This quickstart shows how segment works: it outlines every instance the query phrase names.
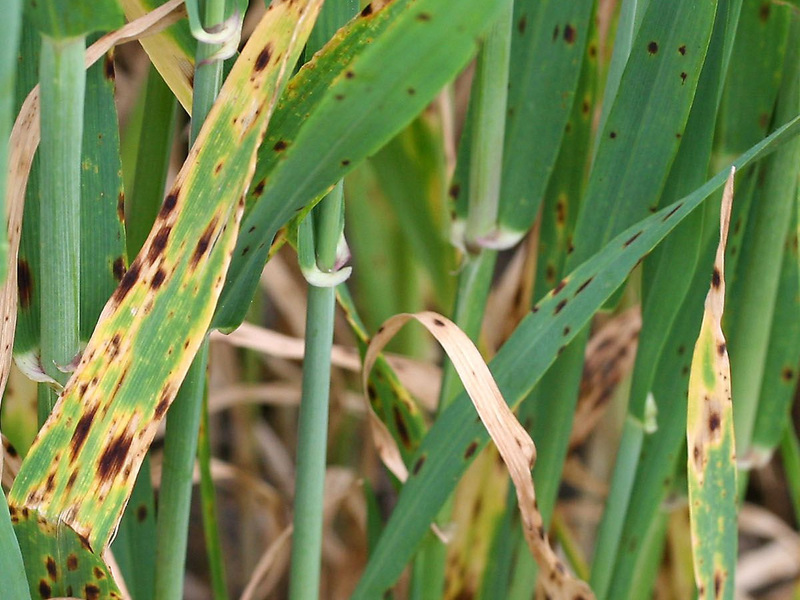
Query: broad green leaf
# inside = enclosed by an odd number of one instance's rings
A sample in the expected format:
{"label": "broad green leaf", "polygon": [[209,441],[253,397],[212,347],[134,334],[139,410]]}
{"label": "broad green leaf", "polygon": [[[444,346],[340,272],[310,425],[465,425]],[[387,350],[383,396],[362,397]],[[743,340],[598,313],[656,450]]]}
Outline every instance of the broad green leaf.
{"label": "broad green leaf", "polygon": [[[246,46],[161,210],[150,237],[107,304],[79,366],[21,468],[9,498],[23,549],[32,567],[28,575],[33,590],[48,573],[42,553],[31,554],[31,544],[47,541],[59,572],[69,571],[68,551],[77,553],[83,578],[92,576],[81,567],[90,561],[103,565],[100,557],[116,527],[144,455],[208,329],[230,257],[243,207],[242,197],[255,168],[256,150],[262,139],[275,102],[313,24],[320,2],[312,0],[303,3],[281,2],[268,12]],[[69,595],[60,580],[51,587],[54,595]],[[105,575],[102,581],[112,595],[114,583]],[[81,579],[81,585],[100,585],[100,581]],[[141,389],[154,391],[142,396]]]}
{"label": "broad green leaf", "polygon": [[734,599],[734,580],[737,556],[738,529],[737,514],[737,473],[731,393],[731,369],[722,328],[722,316],[725,300],[724,258],[733,197],[733,172],[731,172],[723,196],[719,244],[699,335],[694,349],[689,384],[687,417],[688,479],[691,532],[696,583],[700,600],[708,598],[730,600]]}
{"label": "broad green leaf", "polygon": [[124,24],[124,18],[118,0],[94,0],[90,3],[83,0],[26,0],[25,5],[26,14],[31,20],[34,25],[42,34],[59,39],[86,35],[97,31],[114,29]]}
{"label": "broad green leaf", "polygon": [[[623,282],[632,268],[682,220],[725,181],[727,173],[722,172],[689,195],[619,234],[600,251],[577,268],[543,299],[521,323],[490,365],[496,380],[506,400],[514,408],[531,389],[565,346],[576,337],[592,316]],[[378,598],[391,587],[432,521],[476,452],[486,443],[486,434],[475,420],[469,404],[462,395],[436,421],[413,460],[409,478],[401,492],[398,503],[353,597],[358,598]],[[743,155],[737,162],[738,169],[765,155],[800,131],[800,116]]]}
{"label": "broad green leaf", "polygon": [[319,197],[354,166],[386,142],[423,110],[445,83],[453,78],[476,51],[476,39],[498,13],[499,3],[476,0],[463,0],[455,11],[450,0],[396,0],[380,9],[369,6],[343,29],[291,80],[262,147],[246,215],[213,327],[232,328],[241,321],[255,289],[275,233],[297,211]]}

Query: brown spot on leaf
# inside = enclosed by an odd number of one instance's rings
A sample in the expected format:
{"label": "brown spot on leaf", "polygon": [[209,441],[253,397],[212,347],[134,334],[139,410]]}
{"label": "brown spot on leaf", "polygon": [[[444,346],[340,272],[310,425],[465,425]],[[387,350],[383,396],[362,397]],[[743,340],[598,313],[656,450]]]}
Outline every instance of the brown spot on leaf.
{"label": "brown spot on leaf", "polygon": [[411,439],[402,414],[397,406],[393,406],[393,414],[396,427],[399,438],[404,447],[409,448],[411,447]]}
{"label": "brown spot on leaf", "polygon": [[121,303],[138,280],[140,269],[140,265],[138,260],[135,260],[122,279],[119,285],[114,292],[112,297],[117,303]]}
{"label": "brown spot on leaf", "polygon": [[718,413],[714,412],[709,417],[708,425],[711,432],[715,432],[719,429],[721,422],[721,418]]}
{"label": "brown spot on leaf", "polygon": [[474,455],[478,447],[478,442],[473,440],[467,448],[464,454],[464,459],[468,460]]}
{"label": "brown spot on leaf", "polygon": [[86,584],[84,588],[84,596],[86,600],[100,600],[101,596],[101,590],[97,585],[93,584]]}
{"label": "brown spot on leaf", "polygon": [[76,554],[72,553],[68,555],[66,563],[67,569],[70,571],[76,571],[78,568],[78,559]]}
{"label": "brown spot on leaf", "polygon": [[563,35],[564,39],[567,44],[574,44],[576,37],[576,31],[574,27],[570,24],[566,24],[564,28],[564,33]]}
{"label": "brown spot on leaf", "polygon": [[112,266],[112,272],[114,277],[116,281],[121,281],[124,276],[126,272],[125,262],[124,257],[120,256],[115,259]]}
{"label": "brown spot on leaf", "polygon": [[154,419],[161,420],[165,414],[170,404],[171,388],[168,386],[162,390],[160,399],[154,410]]}
{"label": "brown spot on leaf", "polygon": [[146,520],[148,513],[148,507],[144,504],[142,504],[137,507],[136,512],[136,517],[137,521],[142,522]]}
{"label": "brown spot on leaf", "polygon": [[725,355],[726,349],[726,344],[723,342],[718,345],[717,350],[718,354],[721,356]]}
{"label": "brown spot on leaf", "polygon": [[369,4],[361,11],[360,16],[362,17],[366,17],[370,16],[373,12],[373,10],[371,4]]}
{"label": "brown spot on leaf", "polygon": [[[287,147],[287,142],[283,140],[279,140],[274,144],[273,148],[276,152],[280,152],[284,151]],[[263,186],[264,182],[263,181],[259,184],[261,187],[262,192],[263,190]],[[260,196],[260,191],[259,194]]]}
{"label": "brown spot on leaf", "polygon": [[682,85],[684,84],[688,76],[686,72],[681,72],[680,77],[682,81]]}
{"label": "brown spot on leaf", "polygon": [[100,481],[105,482],[114,479],[122,469],[124,465],[133,439],[131,434],[127,431],[123,431],[120,435],[115,438],[106,448],[101,456],[97,466],[97,474]]}
{"label": "brown spot on leaf", "polygon": [[175,209],[177,202],[179,190],[174,188],[173,191],[167,195],[165,199],[159,212],[159,218],[165,218]]}
{"label": "brown spot on leaf", "polygon": [[649,54],[654,55],[658,52],[658,46],[657,42],[653,41],[650,41],[647,48]]}
{"label": "brown spot on leaf", "polygon": [[171,233],[172,228],[171,226],[163,225],[156,233],[149,248],[147,257],[148,257],[149,262],[153,263],[162,255],[167,244]]}
{"label": "brown spot on leaf", "polygon": [[426,459],[426,455],[424,454],[419,457],[419,458],[414,465],[412,469],[412,473],[413,475],[417,475],[424,464]]}
{"label": "brown spot on leaf", "polygon": [[642,231],[638,232],[630,238],[624,243],[624,247],[628,247],[629,246],[640,236],[642,232],[640,232]]}
{"label": "brown spot on leaf", "polygon": [[28,262],[21,258],[17,263],[18,290],[19,304],[21,308],[28,308],[31,304],[32,300],[33,284],[30,268]]}
{"label": "brown spot on leaf", "polygon": [[52,594],[51,587],[45,579],[41,579],[39,583],[38,589],[41,599],[47,599],[52,598]]}
{"label": "brown spot on leaf", "polygon": [[351,70],[347,70],[345,73],[345,78],[348,79],[352,79],[355,77],[355,73]]}
{"label": "brown spot on leaf", "polygon": [[450,186],[450,187],[448,192],[451,199],[455,200],[458,198],[460,191],[460,185],[456,183],[455,183]]}
{"label": "brown spot on leaf", "polygon": [[721,284],[721,274],[718,268],[716,267],[715,266],[712,275],[712,285],[715,289],[719,289],[719,288]]}
{"label": "brown spot on leaf", "polygon": [[207,226],[200,238],[196,246],[193,254],[191,258],[191,264],[194,268],[207,251],[211,242],[211,238],[214,233],[218,223],[218,217],[215,216]]}
{"label": "brown spot on leaf", "polygon": [[272,51],[272,47],[271,43],[267,43],[261,51],[256,59],[254,66],[256,72],[263,70],[267,65],[269,61]]}
{"label": "brown spot on leaf", "polygon": [[681,45],[678,50],[681,55],[685,55],[686,53],[686,47],[685,45]]}
{"label": "brown spot on leaf", "polygon": [[94,576],[97,580],[101,580],[105,578],[105,573],[99,567],[95,566],[93,569],[93,572]]}
{"label": "brown spot on leaf", "polygon": [[553,290],[553,294],[554,296],[561,292],[566,285],[567,285],[567,280],[566,278],[561,280]]}
{"label": "brown spot on leaf", "polygon": [[70,462],[74,461],[79,453],[88,436],[90,429],[98,408],[97,403],[82,415],[77,424],[70,441]]}
{"label": "brown spot on leaf", "polygon": [[417,16],[417,20],[423,22],[427,22],[431,20],[431,15],[428,13],[422,12],[418,15]]}
{"label": "brown spot on leaf", "polygon": [[153,276],[150,284],[151,288],[155,290],[159,288],[163,283],[165,279],[166,275],[163,269],[159,268]]}
{"label": "brown spot on leaf", "polygon": [[562,299],[558,304],[555,309],[554,314],[559,314],[564,307],[565,307],[567,303],[567,299]]}
{"label": "brown spot on leaf", "polygon": [[578,287],[575,293],[576,296],[586,289],[593,279],[593,277],[591,277],[588,279]]}
{"label": "brown spot on leaf", "polygon": [[104,58],[104,76],[110,80],[114,80],[115,76],[114,62],[111,53],[107,53]]}
{"label": "brown spot on leaf", "polygon": [[124,194],[121,190],[118,195],[117,202],[117,208],[116,206],[117,213],[117,217],[120,223],[125,223],[125,198]]}
{"label": "brown spot on leaf", "polygon": [[50,556],[46,556],[46,569],[51,580],[56,581],[58,577],[58,571],[56,563],[54,557]]}
{"label": "brown spot on leaf", "polygon": [[517,24],[517,27],[520,34],[524,34],[526,29],[527,23],[527,15],[522,15]]}
{"label": "brown spot on leaf", "polygon": [[781,375],[782,379],[786,382],[790,382],[793,378],[794,376],[794,372],[792,368],[788,367],[784,367],[781,373]]}
{"label": "brown spot on leaf", "polygon": [[612,139],[616,139],[617,135],[618,134],[614,131],[612,131],[611,133],[610,131],[609,137]]}
{"label": "brown spot on leaf", "polygon": [[760,5],[759,12],[759,18],[762,22],[766,22],[769,19],[771,11],[770,1],[765,1]]}

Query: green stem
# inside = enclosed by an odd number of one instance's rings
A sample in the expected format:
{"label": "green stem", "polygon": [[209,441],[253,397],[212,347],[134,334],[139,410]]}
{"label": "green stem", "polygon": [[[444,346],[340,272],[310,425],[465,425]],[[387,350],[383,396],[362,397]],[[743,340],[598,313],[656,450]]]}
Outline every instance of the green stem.
{"label": "green stem", "polygon": [[[294,536],[291,561],[290,596],[292,600],[318,599],[321,563],[322,526],[328,419],[330,372],[330,355],[332,346],[335,299],[335,288],[309,286],[308,296],[302,393],[299,417],[296,488],[294,508]],[[341,232],[343,201],[341,181],[333,191],[308,218],[319,217],[319,226],[315,231],[317,268],[326,272],[332,271],[336,261],[336,243]]]}
{"label": "green stem", "polygon": [[157,534],[155,600],[174,600],[183,596],[183,587],[190,504],[192,492],[192,476],[196,453],[208,358],[208,339],[206,337],[188,372],[167,416],[161,486],[157,522]]}
{"label": "green stem", "polygon": [[198,461],[200,469],[200,480],[202,511],[206,546],[214,600],[227,600],[228,596],[227,589],[223,555],[219,532],[217,526],[215,491],[210,465],[211,459],[211,451],[209,429],[208,393],[203,394],[201,425],[199,437],[198,454]]}
{"label": "green stem", "polygon": [[[221,87],[223,66],[222,61],[213,59],[213,55],[220,49],[220,45],[198,42],[196,54],[191,130],[191,143],[197,138],[206,116],[210,111]],[[204,23],[209,27],[223,22],[225,18],[226,0],[204,0]]]}
{"label": "green stem", "polygon": [[513,2],[506,0],[504,9],[489,32],[478,57],[476,72],[477,85],[473,86],[474,120],[471,143],[472,147],[469,176],[469,205],[465,236],[467,248],[481,248],[484,239],[496,229],[499,209],[502,168],[502,156],[508,88],[509,61],[511,42],[511,25],[513,14]]}
{"label": "green stem", "polygon": [[63,385],[70,375],[61,370],[72,363],[79,351],[79,303],[81,156],[85,86],[85,36],[58,40],[43,35],[40,63],[41,97],[41,170],[40,238],[42,243],[41,262],[41,334],[42,362],[45,373]]}

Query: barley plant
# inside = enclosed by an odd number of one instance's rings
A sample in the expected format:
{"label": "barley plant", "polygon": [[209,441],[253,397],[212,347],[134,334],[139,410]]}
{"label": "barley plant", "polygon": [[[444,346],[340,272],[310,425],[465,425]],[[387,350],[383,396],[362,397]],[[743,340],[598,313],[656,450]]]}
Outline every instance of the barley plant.
{"label": "barley plant", "polygon": [[233,0],[2,0],[4,27],[0,50],[0,189],[8,228],[0,246],[0,426],[0,600],[60,598],[155,600],[227,598],[482,600],[800,599],[800,445],[793,410],[800,364],[800,189],[800,3],[795,0]]}

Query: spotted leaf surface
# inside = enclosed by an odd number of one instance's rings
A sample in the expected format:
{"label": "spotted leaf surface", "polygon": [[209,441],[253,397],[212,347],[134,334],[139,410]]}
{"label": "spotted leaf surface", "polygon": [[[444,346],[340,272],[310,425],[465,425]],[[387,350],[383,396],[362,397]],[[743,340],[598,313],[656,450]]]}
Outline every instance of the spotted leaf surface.
{"label": "spotted leaf surface", "polygon": [[721,324],[725,296],[724,259],[733,194],[733,172],[732,170],[723,195],[720,240],[716,256],[710,290],[706,298],[703,320],[694,352],[690,374],[687,419],[688,478],[694,569],[699,598],[733,599],[738,530],[736,505],[737,495],[735,451],[731,387],[730,364]]}
{"label": "spotted leaf surface", "polygon": [[[160,212],[150,236],[108,302],[77,369],[22,466],[9,498],[11,507],[18,512],[26,509],[32,520],[41,525],[36,531],[19,523],[17,534],[76,538],[86,554],[102,552],[108,544],[130,493],[141,462],[207,331],[228,266],[243,208],[243,198],[254,171],[256,154],[278,96],[309,33],[322,1],[318,0],[273,3],[242,52]],[[32,589],[47,572],[37,573],[37,557],[26,557]],[[61,586],[51,590],[54,595],[67,595]]]}

